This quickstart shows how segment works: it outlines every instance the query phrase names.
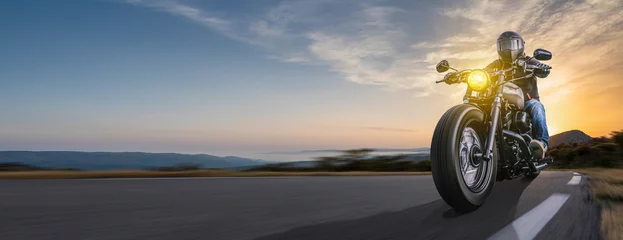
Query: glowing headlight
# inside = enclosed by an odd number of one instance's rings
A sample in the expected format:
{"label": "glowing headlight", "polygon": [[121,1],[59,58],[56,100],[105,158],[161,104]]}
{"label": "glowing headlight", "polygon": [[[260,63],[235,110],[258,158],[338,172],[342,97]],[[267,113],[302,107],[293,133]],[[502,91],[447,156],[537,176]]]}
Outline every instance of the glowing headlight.
{"label": "glowing headlight", "polygon": [[482,91],[486,90],[489,86],[490,82],[488,73],[482,70],[474,70],[469,73],[467,81],[469,88],[470,88],[475,91]]}

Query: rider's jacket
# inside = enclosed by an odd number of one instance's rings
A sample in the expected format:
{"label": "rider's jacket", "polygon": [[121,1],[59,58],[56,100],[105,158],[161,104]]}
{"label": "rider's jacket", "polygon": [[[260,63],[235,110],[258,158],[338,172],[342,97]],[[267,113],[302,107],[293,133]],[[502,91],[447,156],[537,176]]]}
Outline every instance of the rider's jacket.
{"label": "rider's jacket", "polygon": [[[524,93],[524,98],[526,102],[531,99],[535,99],[539,100],[539,96],[537,82],[537,77],[542,78],[546,78],[549,74],[549,70],[535,70],[533,76],[529,78],[521,79],[513,82],[521,88]],[[485,69],[487,71],[492,71],[505,69],[511,66],[510,64],[506,64],[499,59],[497,59],[486,66]],[[517,70],[512,78],[518,78],[526,76],[531,73],[525,71]],[[534,58],[526,56],[524,60],[526,60],[527,64],[534,65],[538,65],[540,62]]]}

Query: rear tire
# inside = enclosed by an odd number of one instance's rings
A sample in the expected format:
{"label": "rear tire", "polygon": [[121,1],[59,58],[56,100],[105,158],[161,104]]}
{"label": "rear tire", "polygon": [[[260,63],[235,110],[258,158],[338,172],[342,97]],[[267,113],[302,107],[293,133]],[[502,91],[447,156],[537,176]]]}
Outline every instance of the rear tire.
{"label": "rear tire", "polygon": [[473,157],[475,153],[483,153],[486,140],[486,126],[484,122],[485,115],[482,110],[471,104],[462,104],[449,109],[438,122],[433,137],[431,145],[431,156],[432,174],[437,190],[446,203],[459,212],[470,212],[480,207],[491,192],[495,183],[497,170],[497,150],[494,146],[493,160],[483,161]]}

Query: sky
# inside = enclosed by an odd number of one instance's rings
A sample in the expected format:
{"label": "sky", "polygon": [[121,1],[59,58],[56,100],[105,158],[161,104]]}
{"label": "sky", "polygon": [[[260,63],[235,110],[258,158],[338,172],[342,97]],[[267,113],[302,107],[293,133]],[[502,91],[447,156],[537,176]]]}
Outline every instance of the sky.
{"label": "sky", "polygon": [[264,158],[268,152],[314,149],[385,148],[429,147],[433,130],[442,113],[460,102],[466,85],[433,84],[444,76],[434,71],[434,64],[445,58],[456,68],[480,68],[497,58],[495,43],[500,33],[510,29],[524,36],[528,55],[536,48],[549,49],[555,57],[547,63],[554,67],[549,77],[538,81],[541,99],[545,106],[551,134],[578,128],[592,136],[602,136],[623,128],[623,80],[623,2],[619,0],[559,0],[496,1],[474,0],[346,0],[340,1],[318,0],[245,0],[227,1],[205,0],[88,0],[28,1],[9,0],[0,2],[0,150],[132,151],[198,153]]}

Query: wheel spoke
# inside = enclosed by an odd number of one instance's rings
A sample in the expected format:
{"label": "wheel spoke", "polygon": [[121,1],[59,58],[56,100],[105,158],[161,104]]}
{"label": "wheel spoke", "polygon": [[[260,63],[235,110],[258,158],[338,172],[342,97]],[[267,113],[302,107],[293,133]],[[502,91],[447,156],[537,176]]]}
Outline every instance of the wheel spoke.
{"label": "wheel spoke", "polygon": [[482,146],[477,132],[472,128],[468,126],[463,130],[459,145],[460,149],[459,152],[461,175],[466,185],[473,191],[478,191],[481,187],[486,177],[484,172],[487,168],[486,163],[478,161],[477,164],[474,160],[474,153],[477,151],[481,152]]}

